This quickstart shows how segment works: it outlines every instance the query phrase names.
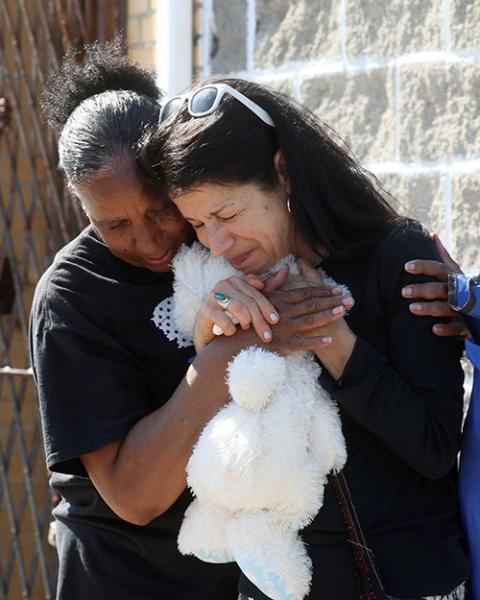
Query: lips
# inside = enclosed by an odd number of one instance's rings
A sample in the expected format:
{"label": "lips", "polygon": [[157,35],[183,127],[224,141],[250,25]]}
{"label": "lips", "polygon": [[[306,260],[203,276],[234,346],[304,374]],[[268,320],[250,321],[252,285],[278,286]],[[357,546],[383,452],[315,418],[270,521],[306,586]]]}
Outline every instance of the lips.
{"label": "lips", "polygon": [[247,252],[228,259],[231,265],[235,267],[236,268],[240,268],[242,264],[244,264],[250,256],[252,252],[253,251],[249,251]]}
{"label": "lips", "polygon": [[173,253],[173,248],[169,248],[164,254],[158,257],[151,257],[143,259],[146,264],[150,267],[162,267],[167,265],[170,263]]}

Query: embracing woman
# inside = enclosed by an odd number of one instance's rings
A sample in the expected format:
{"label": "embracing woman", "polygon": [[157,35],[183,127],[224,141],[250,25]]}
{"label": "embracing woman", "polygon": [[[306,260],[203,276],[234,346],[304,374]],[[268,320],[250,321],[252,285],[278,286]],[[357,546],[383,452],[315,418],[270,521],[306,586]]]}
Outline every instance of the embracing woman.
{"label": "embracing woman", "polygon": [[[399,291],[410,281],[402,266],[412,258],[436,259],[437,255],[433,241],[417,222],[398,216],[367,175],[310,114],[297,108],[288,99],[261,86],[241,80],[219,79],[198,84],[187,94],[164,102],[159,126],[139,160],[142,172],[156,177],[205,246],[246,275],[244,280],[234,278],[219,282],[197,316],[194,340],[199,351],[216,342],[213,330],[219,327],[233,339],[252,324],[264,342],[275,341],[277,324],[268,321],[258,299],[258,277],[264,274],[280,259],[291,252],[308,264],[311,281],[318,266],[339,283],[347,285],[355,301],[347,316],[344,305],[334,309],[330,319],[312,331],[309,347],[323,367],[321,384],[338,403],[348,455],[344,473],[369,555],[373,555],[387,594],[397,599],[462,598],[470,567],[462,545],[455,489],[455,472],[462,418],[463,376],[459,362],[461,348],[454,340],[437,338],[431,331],[433,319],[417,320]],[[345,521],[331,485],[327,485],[324,502],[314,521],[301,532],[314,567],[309,599],[352,600],[359,597],[356,550],[347,539]],[[261,600],[268,598],[244,575],[240,583],[240,597]],[[217,300],[228,299],[228,312]]]}
{"label": "embracing woman", "polygon": [[[119,43],[86,47],[83,61],[70,56],[50,78],[44,107],[49,124],[59,132],[59,163],[67,183],[89,220],[89,225],[59,253],[37,286],[30,321],[31,358],[38,390],[47,464],[52,473],[51,484],[62,498],[54,511],[59,564],[57,600],[232,600],[237,597],[238,569],[233,565],[209,565],[177,552],[177,537],[183,515],[192,498],[186,489],[185,466],[203,427],[227,400],[224,371],[231,357],[256,340],[255,332],[244,332],[244,336],[218,338],[195,354],[193,346],[170,338],[160,327],[157,308],[173,296],[170,261],[180,246],[193,238],[192,230],[168,199],[143,181],[136,161],[144,134],[158,123],[160,94],[151,74],[128,61]],[[310,340],[305,334],[318,325],[318,316],[297,292],[275,292],[279,321],[271,347],[281,354],[309,348]],[[311,294],[329,310],[340,303],[338,297],[325,298],[326,290],[318,289]],[[310,326],[300,328],[295,318],[309,314]],[[265,316],[275,309],[264,299]]]}

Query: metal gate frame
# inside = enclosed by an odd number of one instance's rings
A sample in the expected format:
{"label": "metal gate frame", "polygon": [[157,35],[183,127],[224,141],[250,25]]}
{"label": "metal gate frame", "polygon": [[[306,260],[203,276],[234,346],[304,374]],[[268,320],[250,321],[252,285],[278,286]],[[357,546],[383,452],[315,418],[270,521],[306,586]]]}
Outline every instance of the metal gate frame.
{"label": "metal gate frame", "polygon": [[57,250],[77,233],[83,224],[83,218],[66,192],[62,179],[57,170],[56,139],[39,116],[38,101],[44,86],[46,73],[57,66],[62,56],[89,41],[111,39],[126,26],[126,0],[0,0],[0,600],[54,598],[56,562],[55,552],[46,543],[51,504],[35,392],[28,360],[28,315],[35,285]]}

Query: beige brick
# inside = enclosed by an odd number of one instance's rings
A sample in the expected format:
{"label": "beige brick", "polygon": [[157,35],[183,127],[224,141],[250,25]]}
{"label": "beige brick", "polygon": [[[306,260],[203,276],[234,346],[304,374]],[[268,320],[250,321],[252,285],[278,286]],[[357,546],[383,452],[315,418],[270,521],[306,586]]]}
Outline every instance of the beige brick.
{"label": "beige brick", "polygon": [[156,60],[156,53],[154,47],[148,48],[137,47],[129,48],[128,56],[133,60],[139,63],[148,68],[155,68]]}
{"label": "beige brick", "polygon": [[441,236],[445,237],[445,218],[443,188],[440,175],[404,175],[391,173],[378,176],[379,181],[390,194],[387,198],[393,208],[403,215],[411,217],[419,221],[431,232],[436,232]]}
{"label": "beige brick", "polygon": [[145,43],[152,42],[156,42],[157,30],[157,26],[156,19],[155,15],[148,15],[150,16],[142,17],[141,19],[142,41]]}
{"label": "beige brick", "polygon": [[128,0],[127,5],[127,18],[134,15],[145,13],[149,10],[149,0]]}
{"label": "beige brick", "polygon": [[303,82],[301,92],[306,106],[314,111],[320,119],[334,129],[337,133],[351,148],[356,157],[361,161],[374,160],[390,160],[394,158],[395,146],[393,93],[392,72],[388,69],[376,69],[363,74],[349,75],[344,74],[312,78]]}
{"label": "beige brick", "polygon": [[346,0],[346,21],[347,51],[348,55],[393,56],[409,52],[441,49],[441,15],[442,3],[438,0],[390,0],[386,2],[375,0]]}
{"label": "beige brick", "polygon": [[128,19],[127,24],[127,41],[128,45],[140,44],[144,41],[142,38],[142,21],[141,17],[133,17]]}
{"label": "beige brick", "polygon": [[267,68],[280,65],[286,62],[298,60],[319,60],[325,58],[340,58],[340,41],[338,24],[339,0],[322,0],[322,2],[312,2],[308,0],[297,0],[290,2],[286,0],[278,0],[274,2],[267,0],[257,0],[257,24],[255,54],[255,66],[263,68]]}
{"label": "beige brick", "polygon": [[453,184],[452,217],[453,241],[453,255],[464,268],[476,267],[477,272],[480,268],[480,172],[468,174],[462,174],[454,177]]}
{"label": "beige brick", "polygon": [[246,0],[239,0],[233,3],[226,0],[214,0],[215,25],[214,38],[212,41],[212,70],[216,73],[230,73],[246,69],[246,21],[247,17],[246,12]]}
{"label": "beige brick", "polygon": [[475,63],[431,64],[420,64],[403,66],[400,76],[400,101],[401,135],[400,146],[401,158],[409,160],[439,160],[459,156],[467,157],[480,154],[480,98],[478,91],[480,84],[479,62]]}
{"label": "beige brick", "polygon": [[476,0],[450,0],[450,45],[452,49],[465,49],[469,48],[478,49],[480,46],[480,30],[479,26],[480,20],[480,3]]}

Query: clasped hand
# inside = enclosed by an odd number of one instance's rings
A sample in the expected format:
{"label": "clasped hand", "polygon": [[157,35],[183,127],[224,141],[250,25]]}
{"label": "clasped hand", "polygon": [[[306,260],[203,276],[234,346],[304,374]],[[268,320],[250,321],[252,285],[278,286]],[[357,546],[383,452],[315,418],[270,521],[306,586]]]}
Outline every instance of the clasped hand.
{"label": "clasped hand", "polygon": [[[346,309],[354,305],[353,297],[344,294],[341,287],[324,284],[318,272],[304,262],[301,262],[301,275],[290,276],[287,265],[265,281],[254,275],[249,274],[244,277],[233,276],[217,283],[203,304],[197,316],[194,329],[194,341],[197,352],[216,337],[212,331],[214,326],[220,327],[226,337],[234,335],[238,327],[245,331],[252,330],[252,343],[265,345],[274,351],[284,354],[295,351],[310,350],[319,353],[321,349],[331,345],[337,334],[349,328],[344,319]],[[220,305],[213,294],[220,294],[229,298],[227,310]]]}

